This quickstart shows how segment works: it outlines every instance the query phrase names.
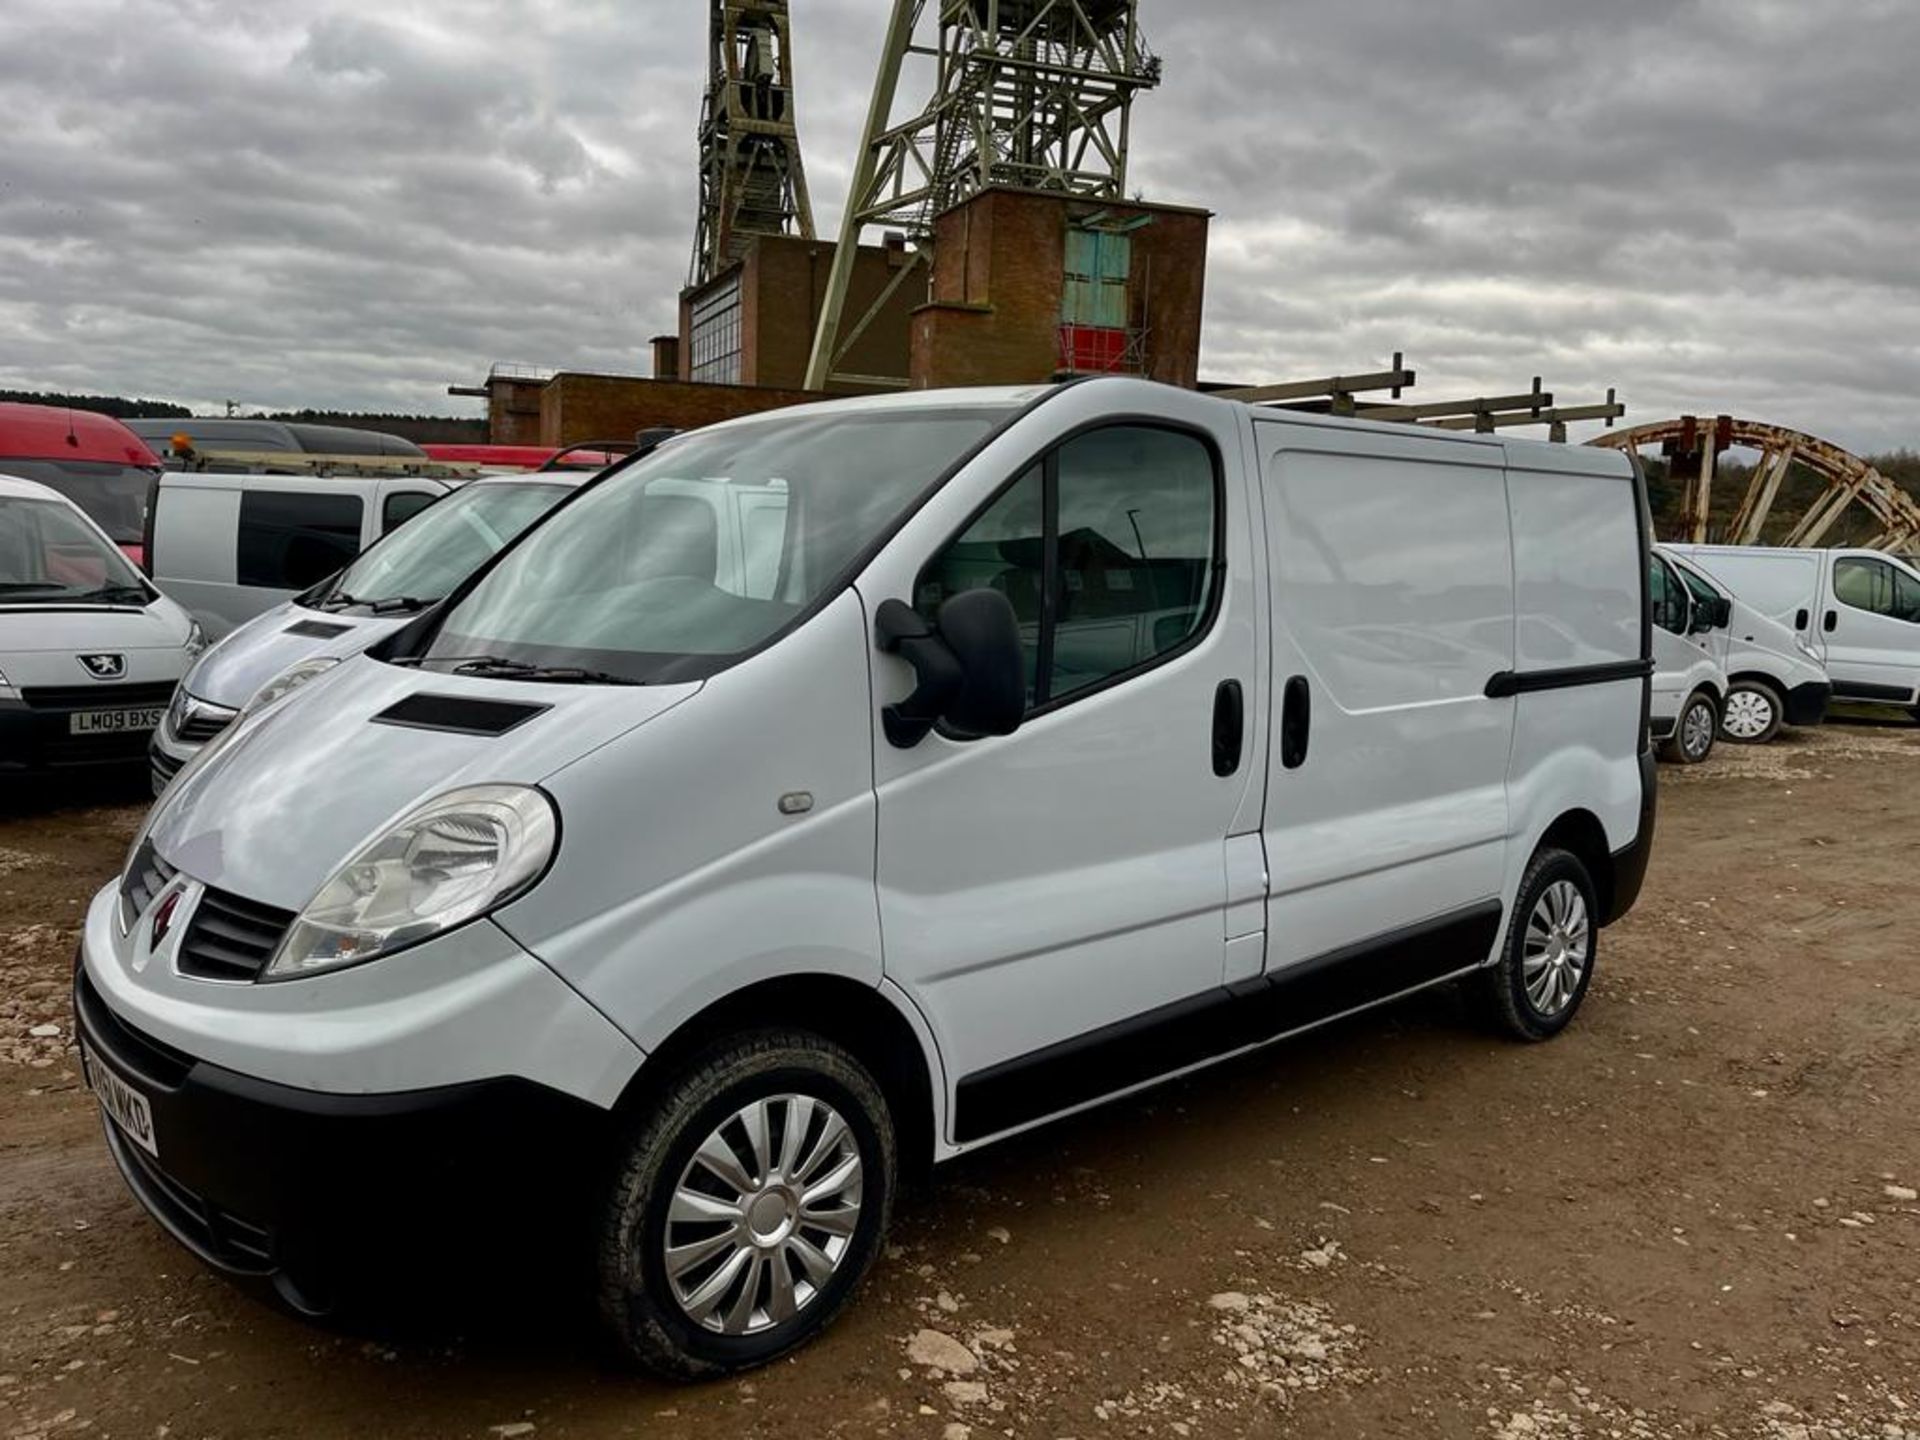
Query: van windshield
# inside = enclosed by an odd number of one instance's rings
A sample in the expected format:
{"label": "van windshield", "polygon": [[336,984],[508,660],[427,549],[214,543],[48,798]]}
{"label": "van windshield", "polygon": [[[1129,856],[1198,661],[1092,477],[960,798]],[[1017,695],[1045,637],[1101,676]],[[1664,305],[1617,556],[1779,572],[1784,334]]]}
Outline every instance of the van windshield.
{"label": "van windshield", "polygon": [[776,635],[843,580],[848,567],[909,510],[938,478],[1014,413],[1008,408],[979,406],[861,412],[786,413],[680,439],[598,484],[518,544],[444,619],[419,662],[426,668],[537,679],[673,684],[708,677]]}
{"label": "van windshield", "polygon": [[109,461],[51,459],[0,457],[0,473],[45,484],[77,504],[117,545],[137,545],[142,541],[145,514],[156,471]]}
{"label": "van windshield", "polygon": [[301,597],[298,603],[308,608],[336,611],[359,607],[391,612],[423,608],[440,600],[570,492],[571,486],[553,483],[477,482],[431,505],[382,538],[333,579]]}
{"label": "van windshield", "polygon": [[54,501],[0,495],[0,606],[88,603],[146,605],[153,597],[120,551],[109,545],[67,505]]}

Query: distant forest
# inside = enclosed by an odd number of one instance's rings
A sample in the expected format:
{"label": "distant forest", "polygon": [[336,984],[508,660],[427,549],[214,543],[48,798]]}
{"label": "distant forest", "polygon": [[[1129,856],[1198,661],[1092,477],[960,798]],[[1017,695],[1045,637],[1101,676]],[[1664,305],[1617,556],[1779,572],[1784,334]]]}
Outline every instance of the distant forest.
{"label": "distant forest", "polygon": [[[249,411],[248,417],[365,428],[399,436],[420,443],[487,443],[488,425],[486,419],[304,409],[280,412]],[[196,419],[189,407],[157,400],[8,390],[0,389],[0,402],[18,402],[62,407],[105,414],[119,419]]]}

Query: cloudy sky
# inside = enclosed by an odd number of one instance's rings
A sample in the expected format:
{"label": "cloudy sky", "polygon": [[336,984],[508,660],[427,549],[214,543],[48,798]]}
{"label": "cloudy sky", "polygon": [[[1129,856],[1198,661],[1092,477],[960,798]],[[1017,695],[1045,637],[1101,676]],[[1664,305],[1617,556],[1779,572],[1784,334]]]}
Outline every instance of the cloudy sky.
{"label": "cloudy sky", "polygon": [[[1902,0],[1142,0],[1142,19],[1167,79],[1136,108],[1133,184],[1153,198],[1217,210],[1203,374],[1253,381],[1375,369],[1401,349],[1423,375],[1418,399],[1511,390],[1541,373],[1565,404],[1618,386],[1638,419],[1720,409],[1812,430],[1868,451],[1920,443],[1920,4]],[[444,387],[480,379],[494,360],[642,373],[647,337],[671,326],[694,229],[694,124],[704,81],[705,4],[694,0],[4,0],[0,14],[0,386],[98,391],[215,402],[478,413]],[[795,0],[803,148],[823,230],[837,219],[889,0]]]}

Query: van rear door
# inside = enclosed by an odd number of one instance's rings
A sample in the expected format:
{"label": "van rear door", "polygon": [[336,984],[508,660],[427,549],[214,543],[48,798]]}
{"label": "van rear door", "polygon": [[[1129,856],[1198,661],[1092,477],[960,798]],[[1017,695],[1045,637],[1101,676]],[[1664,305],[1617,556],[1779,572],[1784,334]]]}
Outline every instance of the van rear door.
{"label": "van rear door", "polygon": [[1395,942],[1409,938],[1411,964],[1464,966],[1492,948],[1503,890],[1509,828],[1506,780],[1516,701],[1488,696],[1489,680],[1514,668],[1514,577],[1502,446],[1472,437],[1441,438],[1264,419],[1256,425],[1273,596],[1273,726],[1265,832],[1269,864],[1268,971],[1286,994],[1290,971],[1349,970],[1314,982],[1312,1005],[1333,1014],[1347,984],[1366,992],[1409,956]]}

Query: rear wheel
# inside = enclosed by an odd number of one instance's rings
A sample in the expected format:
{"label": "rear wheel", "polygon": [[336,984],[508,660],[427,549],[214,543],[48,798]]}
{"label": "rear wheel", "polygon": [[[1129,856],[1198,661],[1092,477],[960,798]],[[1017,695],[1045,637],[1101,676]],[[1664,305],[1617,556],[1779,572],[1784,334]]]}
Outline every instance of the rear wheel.
{"label": "rear wheel", "polygon": [[846,1303],[876,1255],[889,1215],[896,1174],[895,1131],[880,1087],[851,1054],[815,1035],[771,1030],[726,1041],[689,1064],[635,1126],[606,1203],[599,1260],[602,1315],[627,1353],[649,1369],[678,1379],[709,1377],[762,1365],[795,1348],[823,1329]]}
{"label": "rear wheel", "polygon": [[1720,737],[1735,744],[1759,744],[1768,742],[1776,736],[1784,720],[1784,702],[1778,691],[1764,680],[1742,679],[1732,682],[1722,713],[1720,727]]}
{"label": "rear wheel", "polygon": [[1669,759],[1681,764],[1689,765],[1703,763],[1711,754],[1720,721],[1719,712],[1711,692],[1701,689],[1690,694],[1680,712],[1674,733],[1666,743],[1665,752]]}
{"label": "rear wheel", "polygon": [[1497,1029],[1518,1040],[1536,1042],[1551,1038],[1569,1025],[1590,986],[1597,952],[1599,910],[1593,881],[1584,864],[1574,854],[1555,848],[1543,848],[1535,854],[1522,880],[1506,940],[1497,963],[1476,973],[1471,980],[1481,1012]]}

